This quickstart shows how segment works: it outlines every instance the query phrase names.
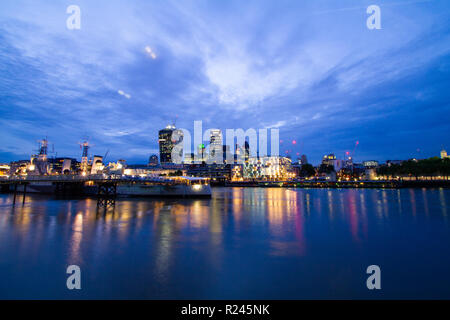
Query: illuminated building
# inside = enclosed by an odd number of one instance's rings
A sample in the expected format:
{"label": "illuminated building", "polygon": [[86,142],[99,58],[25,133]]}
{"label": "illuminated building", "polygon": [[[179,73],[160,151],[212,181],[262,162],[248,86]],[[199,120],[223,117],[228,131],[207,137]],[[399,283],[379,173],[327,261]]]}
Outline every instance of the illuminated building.
{"label": "illuminated building", "polygon": [[347,166],[348,168],[349,164],[348,160],[346,161],[338,159],[336,157],[334,154],[324,155],[322,162],[322,165],[332,166],[336,172]]}
{"label": "illuminated building", "polygon": [[450,159],[450,157],[447,153],[446,150],[441,150],[440,155],[441,159]]}
{"label": "illuminated building", "polygon": [[159,160],[157,155],[155,154],[154,154],[150,156],[149,159],[148,165],[151,166],[157,166],[159,164]]}
{"label": "illuminated building", "polygon": [[186,175],[186,170],[182,164],[174,164],[164,164],[160,166],[149,166],[144,164],[126,165],[123,170],[123,174],[128,176],[153,177],[165,176]]}
{"label": "illuminated building", "polygon": [[366,168],[375,168],[379,166],[379,165],[378,161],[373,160],[363,161],[363,166]]}
{"label": "illuminated building", "polygon": [[[182,141],[183,141],[183,134],[181,130],[177,130],[174,125],[168,125],[167,127],[159,131],[159,142],[160,160],[161,164],[168,163],[173,163],[172,155],[172,151],[175,145]],[[174,136],[175,132],[178,137],[176,141]]]}
{"label": "illuminated building", "polygon": [[125,160],[120,160],[117,162],[111,162],[107,164],[106,171],[110,174],[116,174],[120,175],[124,173],[124,168],[126,167]]}
{"label": "illuminated building", "polygon": [[250,156],[250,146],[248,141],[245,141],[244,146],[244,160],[247,161],[249,160]]}
{"label": "illuminated building", "polygon": [[26,160],[21,160],[17,161],[14,161],[10,163],[10,175],[27,175],[28,172],[34,170],[35,170],[35,168],[33,164],[30,161]]}
{"label": "illuminated building", "polygon": [[323,157],[322,164],[329,165],[334,165],[334,161],[336,160],[336,156],[333,154],[328,154],[330,155],[326,155]]}
{"label": "illuminated building", "polygon": [[221,182],[230,181],[232,174],[232,166],[228,164],[197,164],[189,167],[188,172],[187,170],[187,175],[193,177],[199,177],[210,178],[212,183],[217,182],[217,183]]}
{"label": "illuminated building", "polygon": [[223,163],[223,155],[222,134],[221,130],[217,129],[211,129],[210,132],[210,140],[209,159],[208,163]]}
{"label": "illuminated building", "polygon": [[[229,164],[233,164],[234,163],[236,158],[234,157],[236,156],[232,155],[230,146],[228,145],[224,145],[222,146],[223,150],[223,163]],[[226,160],[229,159],[231,160]]]}
{"label": "illuminated building", "polygon": [[393,165],[400,165],[405,161],[403,160],[387,160],[386,163],[388,167],[392,166]]}
{"label": "illuminated building", "polygon": [[184,160],[183,164],[194,164],[195,162],[195,154],[193,153],[185,153]]}
{"label": "illuminated building", "polygon": [[9,174],[10,170],[10,165],[6,164],[0,164],[0,176],[10,175]]}
{"label": "illuminated building", "polygon": [[236,165],[234,166],[233,166],[231,174],[231,181],[243,181],[243,166],[241,165]]}
{"label": "illuminated building", "polygon": [[[243,147],[242,147],[238,144],[235,145],[234,163],[241,164],[248,161],[250,156],[250,148],[249,144],[246,140]],[[224,152],[229,153],[230,151],[228,144],[227,146],[227,150],[224,149]],[[224,159],[225,159],[229,158],[225,156]]]}
{"label": "illuminated building", "polygon": [[267,156],[265,157],[251,157],[243,166],[243,178],[246,179],[276,180],[284,180],[289,178],[293,178],[295,175],[292,170],[292,164],[291,159],[285,157],[273,156]]}

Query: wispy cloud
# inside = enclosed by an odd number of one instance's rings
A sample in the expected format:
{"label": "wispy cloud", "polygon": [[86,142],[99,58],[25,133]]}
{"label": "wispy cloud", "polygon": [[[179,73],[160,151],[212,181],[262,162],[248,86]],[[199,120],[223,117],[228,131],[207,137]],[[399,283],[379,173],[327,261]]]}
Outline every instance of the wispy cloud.
{"label": "wispy cloud", "polygon": [[[427,118],[422,121],[442,123],[421,149],[430,153],[442,144],[450,144],[447,125],[443,123],[449,114],[445,102],[449,95],[442,89],[449,79],[449,4],[442,2],[412,1],[395,2],[381,1],[383,30],[370,32],[365,26],[366,13],[360,1],[329,2],[267,1],[233,1],[221,2],[177,1],[153,2],[85,1],[79,0],[83,20],[81,30],[67,30],[65,8],[46,1],[18,1],[5,3],[0,14],[0,108],[3,137],[20,139],[18,150],[6,150],[18,154],[28,154],[30,146],[21,142],[34,140],[45,134],[52,136],[61,154],[76,154],[75,146],[81,135],[88,133],[100,148],[114,147],[115,151],[141,160],[143,154],[136,150],[157,150],[157,131],[179,115],[178,125],[191,128],[193,120],[204,120],[210,127],[278,127],[288,140],[297,139],[313,160],[333,147],[347,149],[355,135],[367,137],[367,141],[382,138],[382,134],[369,131],[376,124],[390,130],[404,131],[418,125],[417,120],[402,121],[409,112]],[[391,157],[406,157],[407,150]],[[409,145],[416,150],[412,145],[421,140],[411,138]],[[383,150],[374,148],[373,158]],[[434,113],[422,113],[432,107]],[[332,132],[348,132],[347,136]],[[438,135],[441,141],[431,142]],[[28,123],[20,129],[17,124]]]}

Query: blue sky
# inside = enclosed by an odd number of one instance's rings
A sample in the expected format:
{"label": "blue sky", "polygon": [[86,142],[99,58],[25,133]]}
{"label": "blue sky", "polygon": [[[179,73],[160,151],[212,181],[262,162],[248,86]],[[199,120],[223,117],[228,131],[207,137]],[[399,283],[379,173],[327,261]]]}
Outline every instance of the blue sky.
{"label": "blue sky", "polygon": [[[36,149],[37,141],[46,135],[60,156],[81,157],[79,143],[85,135],[90,137],[93,153],[102,155],[110,148],[109,161],[124,157],[130,163],[146,162],[150,154],[158,152],[157,131],[176,119],[176,126],[192,130],[194,120],[203,120],[203,128],[280,128],[281,153],[288,151],[294,159],[297,153],[304,153],[316,164],[324,154],[333,152],[341,157],[359,141],[355,156],[356,160],[373,159],[379,160],[437,156],[442,147],[450,148],[450,2],[445,0],[298,1],[218,1],[113,1],[39,1],[3,0],[0,12],[0,162],[26,158]],[[372,4],[380,5],[382,30],[368,30],[366,8]],[[66,8],[73,3],[81,8],[81,30],[68,30]]]}

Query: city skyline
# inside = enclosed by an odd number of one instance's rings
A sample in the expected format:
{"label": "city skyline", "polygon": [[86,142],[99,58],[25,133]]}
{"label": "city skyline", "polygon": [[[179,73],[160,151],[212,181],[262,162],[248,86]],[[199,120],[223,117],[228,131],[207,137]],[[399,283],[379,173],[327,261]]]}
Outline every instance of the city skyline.
{"label": "city skyline", "polygon": [[338,4],[284,1],[275,4],[270,2],[199,2],[131,3],[78,1],[82,14],[80,31],[66,29],[66,6],[37,1],[32,3],[19,1],[4,4],[0,16],[0,66],[4,75],[0,80],[2,144],[0,148],[0,163],[29,157],[36,147],[36,140],[47,135],[61,156],[80,158],[77,143],[86,135],[94,142],[94,153],[104,154],[109,148],[111,159],[125,158],[132,162],[146,162],[151,154],[158,154],[158,131],[175,120],[177,127],[192,129],[194,120],[202,120],[208,128],[280,128],[280,155],[288,149],[293,160],[305,153],[311,163],[319,163],[325,154],[334,153],[339,157],[354,148],[358,140],[357,161],[437,157],[442,148],[450,148],[449,104],[450,60],[450,5],[443,1],[377,1],[382,11],[382,30],[368,30],[365,24],[368,1],[343,1]]}
{"label": "city skyline", "polygon": [[[186,144],[185,140],[183,144],[183,129],[178,128],[174,125],[170,124],[158,131],[158,145],[159,149],[155,153],[149,154],[147,159],[143,162],[153,166],[155,161],[160,164],[173,164],[179,162],[185,164],[198,164],[204,161],[208,158],[214,159],[218,156],[222,160],[222,156],[229,152],[231,144],[222,140],[222,133],[221,129],[207,129],[205,133],[207,138],[203,140],[203,143],[197,147],[191,144],[191,150]],[[268,156],[287,158],[291,159],[293,163],[319,165],[332,156],[334,160],[341,161],[349,161],[357,163],[372,162],[382,163],[419,159],[421,158],[395,159],[385,159],[381,161],[374,159],[363,159],[354,157],[359,141],[357,141],[353,150],[345,152],[342,156],[331,152],[324,154],[316,164],[307,160],[308,155],[303,153],[296,153],[295,157],[290,154],[274,154],[269,150],[267,155],[260,155],[260,150],[258,145],[252,154],[249,148],[248,140],[244,140],[244,145],[235,144],[234,157],[242,152],[246,149],[250,158],[262,158]],[[97,152],[92,152],[88,151],[92,146],[88,138],[79,144],[81,153],[74,156],[61,155],[56,152],[54,144],[52,144],[52,151],[48,151],[49,140],[47,136],[42,140],[36,140],[37,144],[37,148],[26,157],[22,159],[14,159],[7,162],[28,161],[31,155],[31,158],[36,157],[44,152],[46,156],[50,153],[49,158],[60,159],[81,159],[80,164],[89,160],[94,162],[97,157],[106,158],[110,152],[109,148],[103,157]],[[172,148],[179,143],[184,145],[179,153],[180,159],[174,162],[172,158]],[[448,158],[446,149],[441,149],[437,155],[433,155],[428,158],[438,158],[443,159]],[[116,162],[127,161],[126,157],[119,156],[113,159],[109,159],[108,162]],[[176,143],[173,139],[173,132],[177,132],[176,139]],[[201,153],[203,155],[194,162],[194,156],[200,156]],[[6,163],[0,159],[0,163]],[[295,145],[296,141],[290,142]],[[220,152],[220,154],[215,155],[216,152]],[[41,151],[44,146],[45,151]],[[220,145],[220,151],[217,149]]]}

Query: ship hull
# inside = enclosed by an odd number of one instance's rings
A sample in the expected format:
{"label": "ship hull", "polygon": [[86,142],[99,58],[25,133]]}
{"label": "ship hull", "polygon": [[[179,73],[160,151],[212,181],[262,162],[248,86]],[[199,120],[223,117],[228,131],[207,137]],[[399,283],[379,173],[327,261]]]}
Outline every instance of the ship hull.
{"label": "ship hull", "polygon": [[[211,189],[210,185],[151,185],[131,183],[129,184],[121,184],[117,185],[116,194],[119,197],[167,197],[190,198],[211,198]],[[84,189],[84,193],[88,195],[98,195],[98,186],[86,186]]]}
{"label": "ship hull", "polygon": [[[33,182],[26,185],[26,191],[24,185],[18,185],[17,188],[17,192],[21,192],[32,193],[51,194],[55,193],[55,185],[50,182]],[[14,191],[14,186],[10,184],[9,189],[10,191]]]}
{"label": "ship hull", "polygon": [[[211,188],[209,184],[168,184],[141,182],[125,182],[117,183],[115,191],[106,196],[133,197],[167,197],[190,198],[211,198]],[[25,188],[24,184],[19,184],[16,186],[13,184],[9,185],[9,192],[20,192],[46,194],[63,194],[68,196],[72,194],[75,195],[97,196],[99,190],[96,184],[79,183],[61,184],[49,182],[42,182],[36,181],[27,183]]]}
{"label": "ship hull", "polygon": [[200,189],[196,190],[195,191],[194,186],[184,185],[152,185],[127,184],[123,185],[117,185],[117,195],[121,196],[140,197],[155,196],[178,197],[211,197],[211,190],[209,185],[202,185]]}

